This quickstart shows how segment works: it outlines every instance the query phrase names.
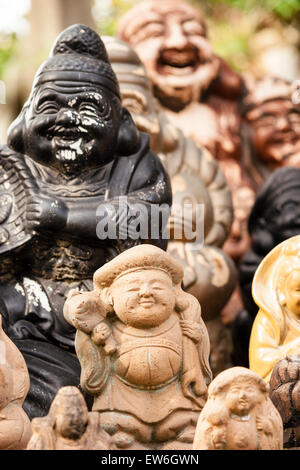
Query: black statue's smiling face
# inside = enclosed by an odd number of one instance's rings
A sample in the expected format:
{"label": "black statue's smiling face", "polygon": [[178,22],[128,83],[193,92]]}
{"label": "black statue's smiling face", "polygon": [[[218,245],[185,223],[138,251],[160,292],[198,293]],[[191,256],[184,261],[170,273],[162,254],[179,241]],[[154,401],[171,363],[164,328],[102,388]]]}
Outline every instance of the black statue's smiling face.
{"label": "black statue's smiling face", "polygon": [[108,90],[99,86],[74,81],[70,82],[62,82],[55,81],[38,85],[30,105],[26,112],[25,121],[24,141],[26,154],[39,163],[49,166],[67,175],[76,175],[86,169],[105,165],[113,159],[116,147],[118,131],[120,124],[120,105],[118,99]]}

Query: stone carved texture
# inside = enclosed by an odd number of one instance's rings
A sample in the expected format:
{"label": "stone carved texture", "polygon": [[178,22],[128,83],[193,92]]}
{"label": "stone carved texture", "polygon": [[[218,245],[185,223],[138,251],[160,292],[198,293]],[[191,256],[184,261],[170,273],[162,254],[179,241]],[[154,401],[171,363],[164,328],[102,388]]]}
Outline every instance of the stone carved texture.
{"label": "stone carved texture", "polygon": [[12,342],[4,332],[2,328],[2,318],[0,314],[0,450],[24,450],[31,436],[31,425],[28,417],[22,408],[22,405],[28,392],[29,386],[29,377],[27,368],[23,357],[18,349]]}
{"label": "stone carved texture", "polygon": [[273,370],[270,381],[270,397],[280,414],[283,422],[284,430],[284,448],[291,449],[300,449],[300,357],[298,353],[298,356],[289,356],[276,364]]}
{"label": "stone carved texture", "polygon": [[269,382],[275,363],[289,355],[299,355],[300,341],[300,242],[300,236],[295,236],[279,244],[267,255],[259,266],[254,276],[252,289],[253,297],[258,306],[259,310],[253,325],[250,340],[249,356],[250,368]]}
{"label": "stone carved texture", "polygon": [[78,388],[70,386],[66,386],[59,390],[51,405],[48,415],[41,418],[34,418],[32,421],[33,434],[27,446],[27,450],[111,450],[114,448],[109,435],[101,428],[99,412],[88,412],[88,408],[82,395]]}
{"label": "stone carved texture", "polygon": [[[201,316],[200,305],[195,298],[181,289],[183,270],[180,264],[159,248],[149,245],[144,245],[129,249],[99,269],[94,276],[94,290],[88,293],[71,292],[64,308],[64,314],[67,320],[77,328],[76,341],[76,351],[82,367],[81,386],[88,393],[94,396],[93,411],[100,413],[103,429],[110,433],[117,448],[138,449],[191,449],[196,422],[207,396],[207,385],[211,378],[209,363],[209,341],[207,331]],[[116,343],[116,351],[105,352],[104,346],[111,335]]]}
{"label": "stone carved texture", "polygon": [[[108,36],[103,38],[111,63],[119,82],[123,105],[129,110],[139,130],[149,132],[151,148],[157,153],[170,177],[173,196],[173,208],[168,222],[171,238],[168,244],[168,252],[184,266],[184,276],[183,281],[185,290],[193,294],[199,300],[205,322],[211,322],[210,335],[211,352],[214,356],[211,365],[214,374],[229,366],[231,346],[229,336],[219,320],[220,312],[232,293],[236,280],[233,263],[220,249],[229,233],[232,220],[232,206],[229,188],[217,162],[204,147],[197,146],[167,119],[163,109],[153,95],[152,87],[144,66],[132,48],[121,40]],[[196,204],[204,206],[204,228],[196,209]],[[204,237],[204,246],[195,247],[195,229],[198,237]],[[190,204],[190,212],[184,211],[184,204]],[[217,334],[213,330],[213,325],[217,325]],[[183,220],[180,208],[185,217],[183,231]]]}
{"label": "stone carved texture", "polygon": [[208,399],[200,415],[197,425],[193,448],[195,450],[282,450],[283,427],[280,415],[268,396],[269,388],[267,384],[260,376],[246,368],[234,367],[219,374],[210,385],[208,391]]}
{"label": "stone carved texture", "polygon": [[[140,202],[145,209],[145,227],[149,225],[151,210],[162,204],[171,205],[171,190],[168,177],[159,159],[149,148],[148,135],[138,132],[129,113],[121,104],[119,86],[115,75],[110,65],[104,45],[97,33],[83,25],[72,25],[60,34],[53,45],[50,56],[41,66],[36,74],[31,93],[19,116],[12,124],[8,133],[8,145],[0,148],[0,165],[2,169],[0,180],[0,241],[1,271],[0,294],[3,315],[8,333],[24,355],[31,377],[31,387],[24,406],[31,418],[45,415],[58,389],[65,385],[79,385],[80,367],[74,352],[75,330],[64,320],[62,307],[70,289],[91,290],[94,271],[122,251],[145,241],[165,248],[166,244],[161,235],[162,227],[158,230],[158,239],[131,238],[130,235],[103,240],[106,222],[99,226],[96,212],[100,205],[103,219],[115,222],[117,235],[124,220],[113,212],[119,208],[119,197],[125,197],[127,210]],[[34,373],[39,369],[39,377]],[[44,385],[40,387],[41,377]]]}

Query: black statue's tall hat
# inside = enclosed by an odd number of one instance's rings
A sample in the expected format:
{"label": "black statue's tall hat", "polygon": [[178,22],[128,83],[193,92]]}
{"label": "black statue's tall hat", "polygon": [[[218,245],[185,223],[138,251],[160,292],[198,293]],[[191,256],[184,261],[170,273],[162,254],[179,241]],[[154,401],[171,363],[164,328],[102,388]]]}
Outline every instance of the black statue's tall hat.
{"label": "black statue's tall hat", "polygon": [[33,86],[33,89],[43,83],[51,81],[66,81],[70,80],[90,83],[102,86],[108,89],[120,99],[120,92],[118,82],[115,74],[110,64],[106,50],[103,42],[97,33],[85,25],[77,24],[69,27],[62,32],[57,38],[51,50],[49,58],[41,65],[36,74]]}

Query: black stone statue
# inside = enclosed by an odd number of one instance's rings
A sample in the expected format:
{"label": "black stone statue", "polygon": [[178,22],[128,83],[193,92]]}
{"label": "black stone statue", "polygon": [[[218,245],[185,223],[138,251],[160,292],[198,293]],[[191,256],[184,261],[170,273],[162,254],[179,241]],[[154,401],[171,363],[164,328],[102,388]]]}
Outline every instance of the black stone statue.
{"label": "black stone statue", "polygon": [[251,295],[252,281],[256,270],[263,259],[276,245],[293,236],[300,234],[300,168],[294,167],[285,167],[277,170],[268,177],[258,194],[254,205],[250,214],[248,227],[251,238],[251,246],[241,262],[239,269],[239,278],[242,296],[245,309],[236,318],[233,326],[234,364],[248,367],[248,352],[250,336],[253,322],[258,311],[258,308]]}
{"label": "black stone statue", "polygon": [[[118,82],[110,65],[103,42],[94,31],[84,25],[74,25],[62,32],[54,43],[50,56],[37,72],[30,96],[17,119],[11,125],[8,134],[8,146],[0,148],[0,310],[5,330],[24,355],[31,377],[31,388],[24,407],[30,418],[47,414],[50,404],[60,387],[79,384],[80,366],[74,352],[74,330],[63,318],[63,305],[70,289],[91,290],[93,273],[102,265],[122,251],[136,244],[147,242],[166,249],[166,244],[161,235],[164,223],[158,229],[158,239],[129,236],[118,229],[132,218],[132,207],[139,203],[145,208],[148,222],[150,210],[164,204],[171,205],[171,193],[169,181],[157,156],[149,150],[148,136],[138,132],[128,111],[121,106]],[[115,222],[117,237],[102,239],[98,223],[106,218]],[[117,212],[121,195],[123,211]]]}

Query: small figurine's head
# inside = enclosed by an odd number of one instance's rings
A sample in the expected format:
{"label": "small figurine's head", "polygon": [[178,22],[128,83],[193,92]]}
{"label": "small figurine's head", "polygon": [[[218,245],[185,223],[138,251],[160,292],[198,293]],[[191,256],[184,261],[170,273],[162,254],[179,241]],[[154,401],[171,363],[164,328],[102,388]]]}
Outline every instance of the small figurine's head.
{"label": "small figurine's head", "polygon": [[106,305],[110,305],[110,308],[124,324],[137,328],[150,328],[158,326],[168,319],[174,311],[179,288],[183,275],[183,270],[180,264],[160,248],[150,245],[140,245],[127,250],[99,269],[94,276],[94,281],[96,288],[100,289]]}
{"label": "small figurine's head", "polygon": [[201,94],[217,76],[220,64],[206,36],[206,27],[203,19],[198,10],[181,0],[166,0],[159,2],[155,0],[151,0],[140,3],[128,12],[122,20],[119,29],[119,34],[122,39],[130,44],[138,54],[145,65],[149,76],[155,88],[155,93],[159,97],[170,97],[179,99],[183,103],[198,99]]}
{"label": "small figurine's head", "polygon": [[229,411],[229,412],[239,416],[246,416],[252,409],[266,400],[268,396],[268,385],[263,379],[251,370],[241,367],[234,367],[220,373],[211,384],[208,391],[209,397],[223,397],[224,403]]}
{"label": "small figurine's head", "polygon": [[4,364],[0,363],[0,410],[4,409],[9,403],[12,399],[14,390],[13,389],[13,375],[10,367],[6,364]]}
{"label": "small figurine's head", "polygon": [[52,426],[58,436],[60,436],[66,439],[76,440],[80,438],[84,433],[88,424],[88,410],[84,399],[78,388],[71,386],[68,386],[61,388],[54,399],[50,408],[49,414],[52,419]]}
{"label": "small figurine's head", "polygon": [[291,83],[278,78],[272,78],[268,77],[254,82],[248,80],[248,93],[244,99],[244,103],[245,107],[244,112],[245,120],[249,127],[251,140],[253,149],[258,158],[265,163],[275,167],[284,166],[300,166],[300,107],[292,102],[293,89]]}
{"label": "small figurine's head", "polygon": [[19,117],[11,125],[8,135],[8,144],[15,150],[26,154],[38,163],[51,167],[68,176],[76,175],[89,168],[100,167],[112,161],[117,153],[130,154],[138,148],[138,138],[134,124],[128,112],[121,106],[118,82],[110,65],[104,45],[97,33],[83,25],[73,25],[61,33],[56,40],[49,57],[41,66],[36,75],[30,96]]}

